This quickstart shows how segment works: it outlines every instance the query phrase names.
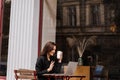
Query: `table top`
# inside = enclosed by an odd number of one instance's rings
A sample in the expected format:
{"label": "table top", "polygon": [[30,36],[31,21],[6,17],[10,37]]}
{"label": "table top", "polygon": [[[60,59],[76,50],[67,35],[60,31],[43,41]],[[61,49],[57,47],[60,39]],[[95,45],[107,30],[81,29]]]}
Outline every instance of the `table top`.
{"label": "table top", "polygon": [[47,77],[51,76],[55,76],[58,77],[56,76],[61,77],[86,77],[83,75],[73,75],[61,74],[43,74],[43,76],[49,76]]}

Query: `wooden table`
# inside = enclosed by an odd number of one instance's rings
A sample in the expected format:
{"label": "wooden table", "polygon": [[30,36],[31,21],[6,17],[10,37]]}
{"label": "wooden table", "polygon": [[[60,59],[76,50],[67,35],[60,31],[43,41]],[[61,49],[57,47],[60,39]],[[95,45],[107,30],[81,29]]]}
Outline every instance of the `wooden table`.
{"label": "wooden table", "polygon": [[53,78],[58,79],[58,78],[66,80],[70,80],[70,78],[79,78],[81,80],[87,76],[85,76],[79,75],[81,76],[75,75],[71,75],[59,74],[43,74],[43,76],[47,77],[48,80],[50,80],[50,78]]}

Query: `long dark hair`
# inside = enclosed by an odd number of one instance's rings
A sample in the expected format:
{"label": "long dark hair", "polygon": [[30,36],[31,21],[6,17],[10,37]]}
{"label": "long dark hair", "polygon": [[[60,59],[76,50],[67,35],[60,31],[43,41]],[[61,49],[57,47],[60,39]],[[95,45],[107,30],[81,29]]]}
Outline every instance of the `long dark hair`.
{"label": "long dark hair", "polygon": [[48,53],[53,50],[54,46],[55,46],[57,45],[53,42],[49,41],[50,42],[47,42],[43,49],[41,53],[42,56],[47,56],[47,52]]}

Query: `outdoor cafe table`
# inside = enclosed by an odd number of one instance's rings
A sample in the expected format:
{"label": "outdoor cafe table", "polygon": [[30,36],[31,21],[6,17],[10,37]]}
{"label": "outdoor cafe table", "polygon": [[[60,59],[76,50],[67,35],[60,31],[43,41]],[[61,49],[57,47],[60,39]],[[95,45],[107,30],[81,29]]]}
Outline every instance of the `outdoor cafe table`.
{"label": "outdoor cafe table", "polygon": [[71,78],[80,78],[80,80],[81,80],[87,76],[79,75],[71,75],[59,74],[43,74],[43,76],[44,76],[49,80],[51,79],[49,78],[52,78],[59,79],[57,78],[62,79],[69,80]]}

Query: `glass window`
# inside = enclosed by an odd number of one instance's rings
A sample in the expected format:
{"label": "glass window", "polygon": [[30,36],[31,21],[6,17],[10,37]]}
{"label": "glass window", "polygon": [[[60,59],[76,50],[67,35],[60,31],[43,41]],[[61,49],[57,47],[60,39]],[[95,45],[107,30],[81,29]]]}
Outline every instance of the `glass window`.
{"label": "glass window", "polygon": [[91,5],[91,19],[90,17],[91,21],[91,25],[96,25],[96,26],[100,24],[100,18],[98,17],[100,17],[99,13],[100,9],[99,11],[99,5]]}
{"label": "glass window", "polygon": [[76,26],[76,7],[74,6],[69,6],[68,9],[69,21],[69,25],[72,26]]}

